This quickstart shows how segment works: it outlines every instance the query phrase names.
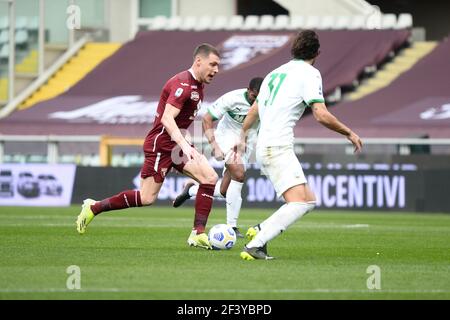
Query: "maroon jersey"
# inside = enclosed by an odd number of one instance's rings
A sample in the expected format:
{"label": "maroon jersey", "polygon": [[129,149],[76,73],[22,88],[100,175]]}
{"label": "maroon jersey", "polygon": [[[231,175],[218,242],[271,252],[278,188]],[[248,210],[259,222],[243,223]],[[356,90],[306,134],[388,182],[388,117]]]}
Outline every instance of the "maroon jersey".
{"label": "maroon jersey", "polygon": [[196,117],[198,110],[203,99],[203,84],[194,79],[190,71],[183,71],[169,79],[163,88],[158,105],[153,127],[147,135],[144,144],[144,152],[170,152],[176,145],[161,122],[161,119],[167,103],[181,110],[175,120],[179,129],[187,129]]}

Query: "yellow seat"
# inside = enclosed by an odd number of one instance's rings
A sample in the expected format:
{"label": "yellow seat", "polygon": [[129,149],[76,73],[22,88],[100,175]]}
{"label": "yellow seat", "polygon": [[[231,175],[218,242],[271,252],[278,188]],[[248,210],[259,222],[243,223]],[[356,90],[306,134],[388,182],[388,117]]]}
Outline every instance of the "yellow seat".
{"label": "yellow seat", "polygon": [[374,92],[387,86],[400,76],[403,73],[410,69],[421,59],[434,49],[437,44],[436,42],[416,42],[409,48],[405,49],[381,70],[376,72],[374,76],[358,87],[356,91],[351,93],[347,97],[348,100],[356,100]]}
{"label": "yellow seat", "polygon": [[[74,85],[104,60],[113,54],[113,53],[120,48],[121,44],[115,43],[87,43],[78,53],[63,66],[42,86],[23,102],[19,109],[25,109],[39,102],[55,97],[64,92]],[[33,53],[30,57],[30,61],[24,61],[24,65],[18,68],[22,70],[30,70],[34,66],[32,63],[32,57],[37,61],[37,53]]]}

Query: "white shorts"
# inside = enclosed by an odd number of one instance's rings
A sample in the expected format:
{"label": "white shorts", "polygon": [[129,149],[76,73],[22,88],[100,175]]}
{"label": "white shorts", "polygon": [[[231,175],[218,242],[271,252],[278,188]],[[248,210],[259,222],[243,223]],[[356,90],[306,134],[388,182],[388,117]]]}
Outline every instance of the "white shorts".
{"label": "white shorts", "polygon": [[285,191],[295,186],[307,183],[307,181],[302,169],[301,165],[293,150],[293,146],[280,146],[278,147],[267,147],[257,148],[256,155],[257,160],[261,166],[261,173],[267,176],[272,183],[278,197],[281,197]]}
{"label": "white shorts", "polygon": [[[224,163],[225,164],[228,160],[234,153],[232,148],[238,143],[233,140],[229,140],[227,141],[216,137],[216,141],[218,145],[224,154],[225,154]],[[247,145],[247,149],[245,153],[245,154],[242,155],[241,159],[244,166],[244,170],[247,170],[250,158],[253,151],[253,148],[249,145]],[[224,166],[224,171],[222,172],[225,172],[225,168]]]}

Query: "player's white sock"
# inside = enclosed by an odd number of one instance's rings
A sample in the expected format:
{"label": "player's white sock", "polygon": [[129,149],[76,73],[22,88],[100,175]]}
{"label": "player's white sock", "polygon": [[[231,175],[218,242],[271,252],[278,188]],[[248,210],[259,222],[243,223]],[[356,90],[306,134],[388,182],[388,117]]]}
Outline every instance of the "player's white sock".
{"label": "player's white sock", "polygon": [[189,191],[189,195],[191,198],[196,196],[197,192],[198,192],[199,186],[198,184],[194,184],[194,185],[190,187],[188,193]]}
{"label": "player's white sock", "polygon": [[[266,225],[271,216],[270,215],[267,219],[260,223],[259,224],[259,231],[263,229],[263,227],[264,229]],[[286,202],[284,205],[280,207],[277,211],[279,211],[288,204]]]}
{"label": "player's white sock", "polygon": [[[220,192],[220,181],[218,181],[215,186],[214,193],[214,197],[219,198],[224,198],[222,194]],[[196,184],[189,188],[189,194],[191,198],[196,196],[196,195],[198,191],[199,186],[200,185]]]}
{"label": "player's white sock", "polygon": [[233,227],[236,227],[242,203],[241,190],[242,192],[243,183],[231,179],[226,195],[226,199],[227,219],[227,224]]}
{"label": "player's white sock", "polygon": [[[315,208],[315,203],[316,205],[315,201],[308,201],[307,204],[309,204],[308,211],[303,215],[305,215],[311,211]],[[265,220],[259,224],[259,228],[260,230],[264,228],[265,224],[268,219]],[[288,205],[286,204],[283,205],[283,206],[278,209],[280,209],[284,206]]]}
{"label": "player's white sock", "polygon": [[214,197],[217,198],[223,198],[225,197],[221,194],[220,190],[221,182],[223,180],[219,180],[216,184],[215,186],[214,193]]}
{"label": "player's white sock", "polygon": [[308,206],[308,210],[305,214],[305,215],[313,210],[314,210],[316,203],[315,201],[309,201],[307,202]]}
{"label": "player's white sock", "polygon": [[267,242],[273,239],[304,215],[314,209],[315,203],[313,202],[304,203],[300,202],[291,202],[286,204],[281,207],[260,225],[261,229],[257,234],[254,239],[247,244],[247,248],[256,247],[260,247],[264,246]]}

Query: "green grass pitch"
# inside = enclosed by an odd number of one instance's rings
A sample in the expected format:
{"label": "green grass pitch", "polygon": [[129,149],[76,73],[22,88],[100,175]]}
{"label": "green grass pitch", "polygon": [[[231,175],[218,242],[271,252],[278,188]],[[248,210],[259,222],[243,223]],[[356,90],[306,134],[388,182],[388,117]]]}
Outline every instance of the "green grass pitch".
{"label": "green grass pitch", "polygon": [[[386,212],[372,212],[315,211],[300,220],[287,231],[269,244],[269,253],[278,259],[271,261],[242,261],[238,254],[246,241],[240,238],[235,247],[227,251],[210,251],[188,247],[186,243],[193,222],[193,208],[150,207],[105,213],[95,219],[84,236],[77,235],[75,221],[80,207],[55,208],[0,207],[0,299],[404,299],[450,299],[450,214],[413,214]],[[273,210],[242,209],[240,223],[242,231],[268,216]],[[69,290],[66,285],[68,278],[67,268],[72,265],[80,266],[81,290]],[[367,289],[367,279],[372,275],[366,270],[373,265],[380,267],[381,289]],[[225,222],[225,211],[221,208],[214,208],[207,226]]]}

